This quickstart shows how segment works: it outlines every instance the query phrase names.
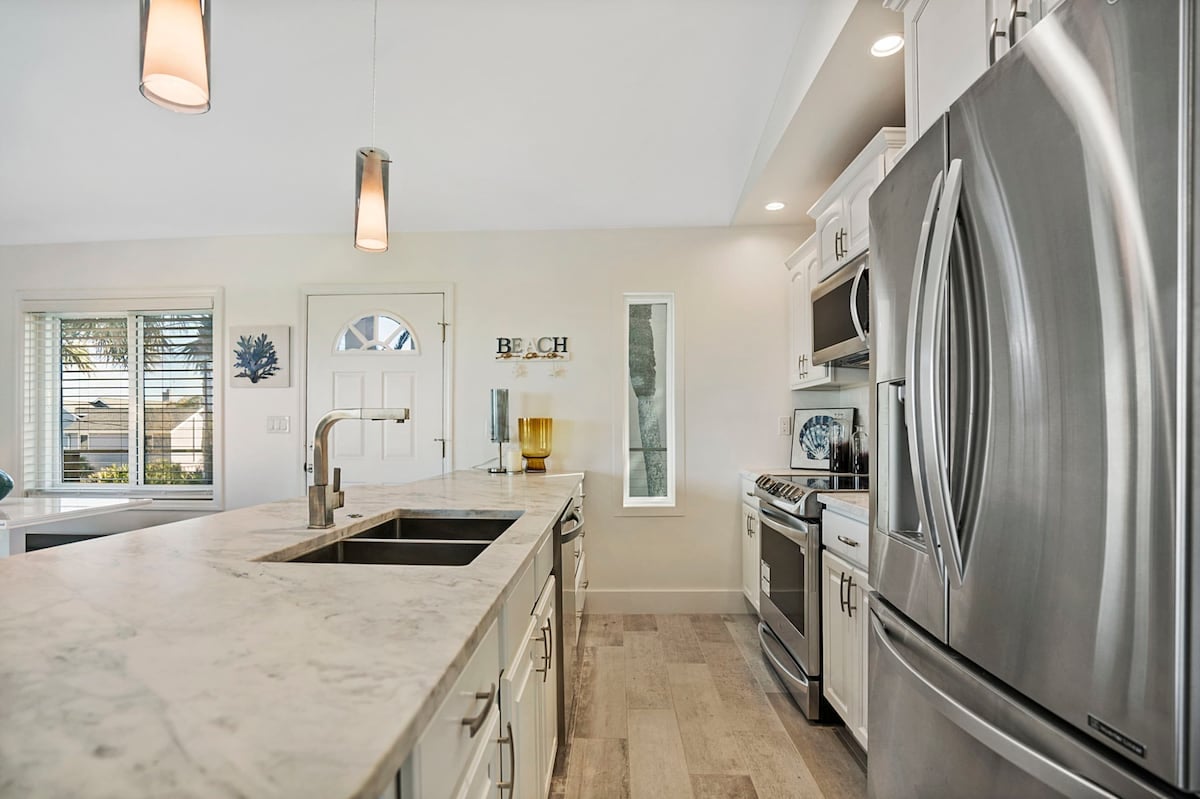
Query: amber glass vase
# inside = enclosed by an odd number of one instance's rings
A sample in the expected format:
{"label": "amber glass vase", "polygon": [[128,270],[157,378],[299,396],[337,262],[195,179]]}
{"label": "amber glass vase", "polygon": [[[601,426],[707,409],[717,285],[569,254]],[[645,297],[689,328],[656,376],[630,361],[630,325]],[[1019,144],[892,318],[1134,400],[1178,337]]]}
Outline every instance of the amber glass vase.
{"label": "amber glass vase", "polygon": [[518,418],[518,428],[522,454],[526,460],[526,472],[546,472],[546,467],[545,459],[551,454],[552,432],[552,419],[544,417]]}

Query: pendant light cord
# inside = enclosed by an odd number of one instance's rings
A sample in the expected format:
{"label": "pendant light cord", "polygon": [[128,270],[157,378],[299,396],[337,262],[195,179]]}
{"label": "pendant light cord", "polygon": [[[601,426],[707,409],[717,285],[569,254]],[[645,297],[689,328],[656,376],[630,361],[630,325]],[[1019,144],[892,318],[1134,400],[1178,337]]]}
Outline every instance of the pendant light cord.
{"label": "pendant light cord", "polygon": [[376,120],[376,75],[377,53],[377,32],[378,0],[374,0],[373,9],[372,57],[372,117],[371,124],[372,128],[371,143],[373,149],[375,144]]}

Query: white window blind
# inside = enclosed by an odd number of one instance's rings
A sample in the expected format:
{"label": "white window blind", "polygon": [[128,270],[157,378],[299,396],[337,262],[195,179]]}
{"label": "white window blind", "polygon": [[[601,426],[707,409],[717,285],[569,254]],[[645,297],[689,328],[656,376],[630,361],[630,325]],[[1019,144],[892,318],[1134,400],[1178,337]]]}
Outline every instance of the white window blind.
{"label": "white window blind", "polygon": [[33,493],[89,493],[209,499],[213,496],[214,457],[213,382],[213,314],[209,309],[114,312],[110,305],[90,311],[35,311],[25,313],[24,472],[26,489]]}

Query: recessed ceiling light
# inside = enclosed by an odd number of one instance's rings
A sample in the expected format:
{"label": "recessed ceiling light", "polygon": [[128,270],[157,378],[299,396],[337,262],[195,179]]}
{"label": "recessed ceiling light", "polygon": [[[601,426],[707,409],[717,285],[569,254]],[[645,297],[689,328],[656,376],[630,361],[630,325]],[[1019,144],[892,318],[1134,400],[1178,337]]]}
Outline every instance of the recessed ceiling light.
{"label": "recessed ceiling light", "polygon": [[786,207],[784,203],[776,201],[767,203],[764,207],[766,211],[776,211],[784,209]]}
{"label": "recessed ceiling light", "polygon": [[886,57],[894,54],[898,52],[903,48],[904,40],[902,36],[898,34],[890,34],[880,38],[871,46],[870,51],[873,56],[880,57]]}

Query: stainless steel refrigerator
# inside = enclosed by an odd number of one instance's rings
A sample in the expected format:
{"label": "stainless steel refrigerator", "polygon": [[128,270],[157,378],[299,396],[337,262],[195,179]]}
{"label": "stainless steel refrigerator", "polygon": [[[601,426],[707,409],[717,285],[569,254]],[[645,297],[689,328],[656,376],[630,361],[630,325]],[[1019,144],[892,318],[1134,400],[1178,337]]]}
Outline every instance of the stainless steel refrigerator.
{"label": "stainless steel refrigerator", "polygon": [[869,784],[872,797],[1150,797],[1200,793],[1200,539],[1195,518],[1200,299],[1195,276],[1198,163],[1194,111],[1200,85],[1197,11],[1190,0],[1068,0],[1039,23],[958,100],[903,156],[871,198],[873,415],[877,448],[870,553]]}

